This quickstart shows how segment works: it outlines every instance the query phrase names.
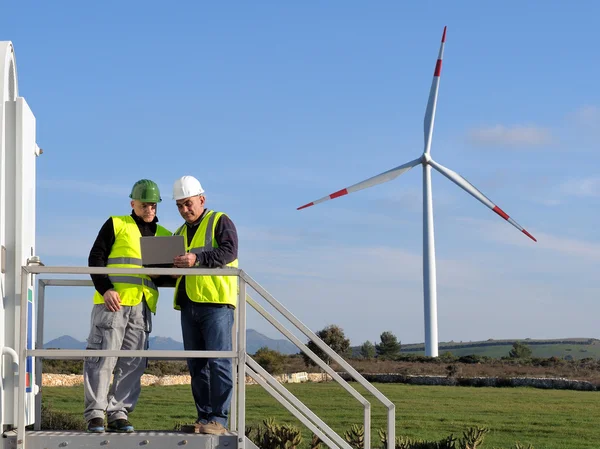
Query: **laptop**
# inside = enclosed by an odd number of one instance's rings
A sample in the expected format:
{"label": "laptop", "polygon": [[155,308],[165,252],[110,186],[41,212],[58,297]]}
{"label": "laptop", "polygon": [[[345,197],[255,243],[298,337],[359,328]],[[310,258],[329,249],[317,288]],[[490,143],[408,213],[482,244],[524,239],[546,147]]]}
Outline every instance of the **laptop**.
{"label": "laptop", "polygon": [[173,257],[185,254],[186,252],[184,241],[184,236],[180,235],[172,236],[141,236],[140,243],[142,259],[142,265],[145,267],[173,267]]}

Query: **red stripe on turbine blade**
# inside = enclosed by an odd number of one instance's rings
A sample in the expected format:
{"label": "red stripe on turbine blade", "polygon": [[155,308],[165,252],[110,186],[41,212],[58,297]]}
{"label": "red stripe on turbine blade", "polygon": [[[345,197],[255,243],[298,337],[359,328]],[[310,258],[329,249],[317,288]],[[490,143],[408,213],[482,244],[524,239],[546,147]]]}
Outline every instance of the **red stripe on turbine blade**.
{"label": "red stripe on turbine blade", "polygon": [[533,236],[527,231],[524,229],[523,228],[522,232],[534,241],[537,242],[537,239]]}
{"label": "red stripe on turbine blade", "polygon": [[447,27],[445,25],[443,33],[442,40],[442,41],[440,42],[445,43],[446,37],[446,31]]}
{"label": "red stripe on turbine blade", "polygon": [[441,73],[442,64],[442,60],[440,59],[438,59],[436,65],[434,73],[434,77],[439,77]]}
{"label": "red stripe on turbine blade", "polygon": [[331,199],[334,199],[345,195],[349,193],[348,192],[346,188],[343,189],[329,195]]}
{"label": "red stripe on turbine blade", "polygon": [[300,210],[314,205],[314,202],[311,202],[297,208],[297,210]]}
{"label": "red stripe on turbine blade", "polygon": [[508,214],[505,213],[502,209],[497,206],[496,205],[493,209],[493,211],[497,213],[499,215],[506,220],[510,219],[509,218]]}

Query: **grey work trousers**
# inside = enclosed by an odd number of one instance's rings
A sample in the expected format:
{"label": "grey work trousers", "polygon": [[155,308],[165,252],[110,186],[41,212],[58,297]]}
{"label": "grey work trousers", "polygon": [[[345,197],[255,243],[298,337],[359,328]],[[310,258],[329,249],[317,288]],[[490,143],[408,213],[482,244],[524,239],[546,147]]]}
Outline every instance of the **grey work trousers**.
{"label": "grey work trousers", "polygon": [[[84,402],[85,406],[84,417],[86,421],[95,418],[104,418],[105,411],[108,423],[121,419],[127,419],[129,413],[133,411],[141,391],[141,377],[147,365],[147,359],[143,357],[86,357],[84,361]],[[118,312],[110,312],[103,304],[94,304],[91,316],[91,328],[86,349],[107,350],[147,350],[152,323],[152,315],[144,299],[140,304],[133,306],[122,306]],[[114,370],[113,386],[109,384]]]}

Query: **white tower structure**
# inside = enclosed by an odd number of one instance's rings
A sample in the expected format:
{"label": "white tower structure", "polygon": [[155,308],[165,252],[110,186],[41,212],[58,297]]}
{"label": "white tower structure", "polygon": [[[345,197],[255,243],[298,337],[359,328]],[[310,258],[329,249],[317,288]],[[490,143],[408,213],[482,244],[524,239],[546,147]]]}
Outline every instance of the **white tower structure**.
{"label": "white tower structure", "polygon": [[[16,405],[18,382],[18,354],[27,348],[19,348],[20,304],[22,294],[27,295],[29,312],[27,347],[32,350],[35,339],[35,311],[33,285],[29,285],[26,292],[21,291],[21,266],[33,262],[35,252],[36,158],[41,152],[36,143],[36,120],[25,99],[19,96],[15,53],[11,41],[0,41],[0,245],[1,249],[0,266],[0,344],[2,360],[0,366],[0,422],[3,430],[17,425]],[[34,378],[33,360],[29,357],[26,364],[26,425],[34,422],[34,396],[39,389]]]}

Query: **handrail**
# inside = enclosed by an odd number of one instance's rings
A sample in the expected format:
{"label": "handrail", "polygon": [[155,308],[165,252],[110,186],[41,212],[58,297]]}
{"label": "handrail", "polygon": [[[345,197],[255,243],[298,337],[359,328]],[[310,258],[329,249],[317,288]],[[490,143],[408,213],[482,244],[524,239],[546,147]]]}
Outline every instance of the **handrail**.
{"label": "handrail", "polygon": [[[12,360],[12,369],[13,377],[17,378],[19,371],[19,357],[16,351],[12,348],[4,345],[1,349],[1,354],[2,358],[6,355],[10,356]],[[18,387],[16,386],[12,389],[14,390],[13,399],[13,408],[17,403],[18,397]],[[4,410],[4,403],[5,395],[1,395],[0,400],[0,411]],[[0,366],[3,365],[3,362]],[[15,383],[12,384],[15,385]]]}
{"label": "handrail", "polygon": [[248,375],[260,385],[291,413],[295,416],[324,442],[326,446],[332,449],[339,449],[337,445],[319,428],[309,420],[301,413],[285,398],[272,387],[259,375],[251,368],[247,367]]}
{"label": "handrail", "polygon": [[[302,351],[312,360],[343,387],[347,391],[363,405],[364,411],[363,419],[365,424],[365,434],[369,433],[371,421],[371,403],[359,393],[344,379],[294,335],[288,330],[274,317],[248,295],[246,297],[247,302],[262,316],[284,335],[288,338]],[[367,449],[370,445],[370,440],[367,444],[367,440],[365,437],[365,446]]]}
{"label": "handrail", "polygon": [[217,358],[221,357],[226,358],[237,358],[238,353],[234,351],[203,351],[181,350],[109,350],[66,349],[34,349],[26,351],[27,356],[42,356],[46,358],[58,358],[62,359],[92,357],[117,357],[121,356],[128,357],[159,358],[172,358],[176,359],[195,358]]}
{"label": "handrail", "polygon": [[19,366],[17,412],[17,449],[25,449],[25,403],[26,381],[26,374],[24,371],[26,364],[27,357],[26,353],[27,345],[27,316],[28,310],[27,297],[30,274],[27,270],[28,267],[23,266],[21,270],[20,305],[19,336]]}
{"label": "handrail", "polygon": [[237,369],[238,379],[237,383],[238,403],[237,417],[238,433],[238,449],[245,449],[245,442],[246,416],[245,412],[246,404],[245,384],[246,370],[246,335],[247,331],[246,326],[246,304],[245,300],[246,292],[246,284],[244,280],[239,278],[238,295],[240,299],[238,302],[238,330],[237,349],[238,353],[237,358]]}
{"label": "handrail", "polygon": [[92,267],[49,266],[30,265],[22,267],[23,271],[27,274],[78,274],[82,275],[97,274],[126,274],[169,275],[195,275],[199,276],[203,275],[212,276],[241,276],[242,269],[229,267],[223,268],[126,268]]}
{"label": "handrail", "polygon": [[329,436],[340,446],[345,449],[353,449],[350,445],[334,431],[313,412],[284,387],[275,379],[251,357],[247,356],[246,362],[248,366],[264,379],[272,388],[288,400],[291,404],[304,413],[308,417]]}
{"label": "handrail", "polygon": [[[395,449],[395,405],[378,390],[374,387],[359,373],[340,356],[327,345],[314,333],[308,328],[280,303],[265,289],[244,272],[242,271],[240,276],[245,279],[248,284],[268,302],[317,345],[322,350],[342,367],[360,384],[368,391],[376,397],[382,404],[388,408],[388,439],[387,443],[388,449]],[[370,445],[370,431],[367,435],[367,429],[365,425],[365,447],[367,447],[367,440]]]}
{"label": "handrail", "polygon": [[[43,348],[44,319],[45,291],[45,287],[43,279],[38,279],[38,300],[36,310],[37,315],[36,320],[37,327],[35,332],[36,338],[35,348]],[[35,412],[34,430],[38,431],[41,430],[41,422],[42,418],[41,413],[42,404],[41,399],[42,394],[36,394],[34,402]],[[42,379],[42,363],[35,363],[35,379]],[[88,280],[93,285],[91,279]]]}
{"label": "handrail", "polygon": [[17,352],[12,348],[7,346],[3,346],[1,350],[1,352],[2,356],[7,355],[11,356],[14,365],[13,368],[13,373],[14,373],[18,374],[19,362],[19,358]]}
{"label": "handrail", "polygon": [[[83,358],[93,356],[104,357],[119,356],[126,352],[126,357],[138,357],[168,359],[180,359],[194,357],[207,357],[211,358],[226,357],[236,361],[238,392],[238,400],[235,414],[239,433],[245,429],[245,376],[249,375],[310,429],[327,445],[333,448],[350,449],[349,444],[271,376],[246,353],[246,303],[250,304],[256,311],[282,333],[362,404],[364,408],[365,449],[370,449],[371,437],[371,404],[344,379],[258,303],[245,292],[247,284],[253,289],[300,331],[310,339],[388,409],[388,449],[395,449],[395,406],[342,358],[301,322],[259,284],[241,269],[228,267],[216,269],[198,268],[127,268],[47,266],[22,266],[21,290],[20,347],[25,349],[19,352],[19,370],[22,371],[27,357],[62,358]],[[216,270],[219,276],[235,276],[239,278],[239,301],[237,315],[240,325],[237,333],[236,346],[233,351],[132,350],[80,350],[26,349],[27,290],[31,276],[41,274],[65,274],[70,275],[110,274],[185,275],[215,275]],[[42,294],[38,298],[43,301],[45,286],[92,286],[92,281],[88,279],[38,279]],[[17,449],[24,449],[25,408],[24,399],[18,393]],[[18,392],[25,392],[25,376],[19,376]],[[242,433],[238,439],[238,449],[245,449],[245,440]],[[42,337],[38,335],[36,341],[38,347]],[[39,404],[36,396],[36,418]],[[44,328],[38,322],[38,329]]]}

